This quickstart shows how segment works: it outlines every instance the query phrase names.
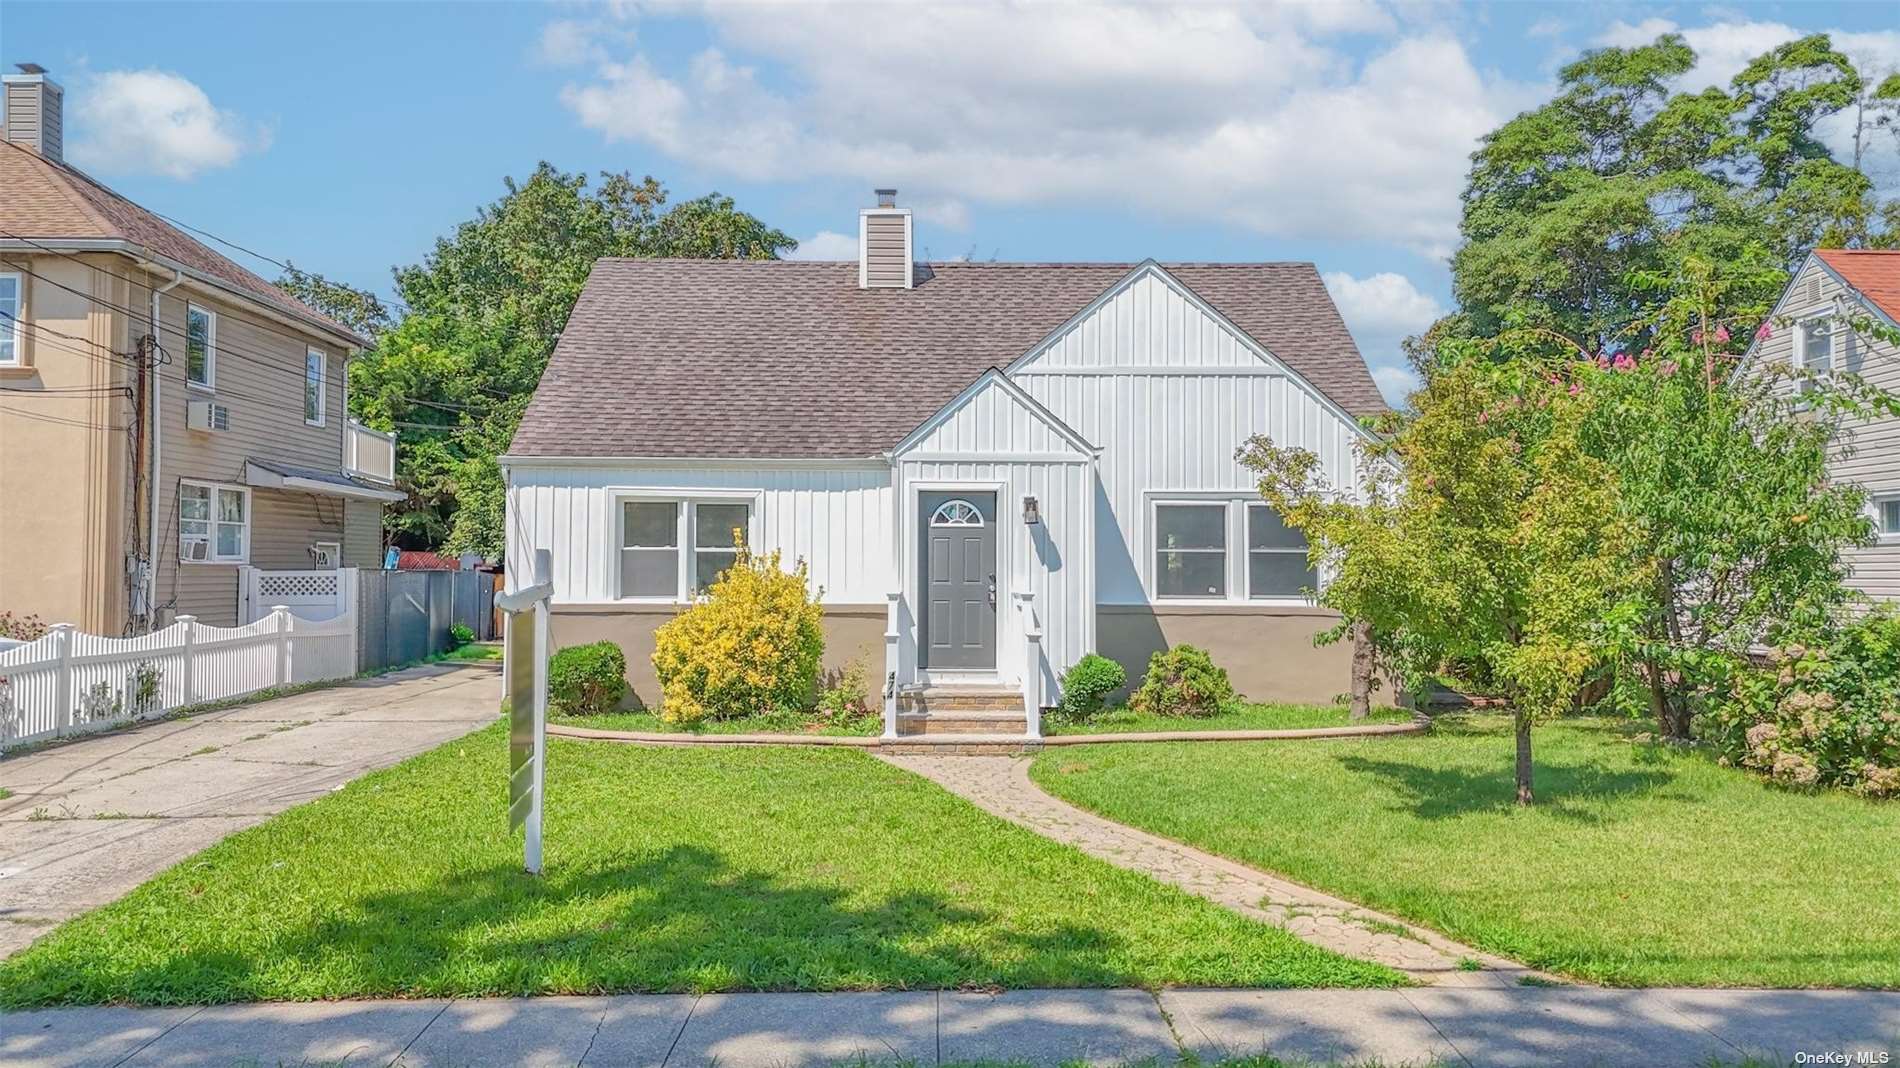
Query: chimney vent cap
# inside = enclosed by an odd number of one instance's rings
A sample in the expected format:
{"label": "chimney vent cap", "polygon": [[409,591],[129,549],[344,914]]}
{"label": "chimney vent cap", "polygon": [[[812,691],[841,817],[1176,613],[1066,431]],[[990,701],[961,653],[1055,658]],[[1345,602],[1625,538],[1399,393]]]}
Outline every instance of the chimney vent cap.
{"label": "chimney vent cap", "polygon": [[874,190],[877,201],[877,206],[881,208],[888,208],[895,207],[895,202],[897,190],[893,188],[878,188]]}

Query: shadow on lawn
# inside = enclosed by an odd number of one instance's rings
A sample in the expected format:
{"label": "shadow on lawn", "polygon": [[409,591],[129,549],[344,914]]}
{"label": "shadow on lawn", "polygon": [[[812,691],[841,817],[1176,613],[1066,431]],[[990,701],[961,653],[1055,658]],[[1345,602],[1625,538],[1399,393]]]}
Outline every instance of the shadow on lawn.
{"label": "shadow on lawn", "polygon": [[120,960],[100,951],[77,968],[69,953],[31,955],[15,963],[8,1001],[16,1005],[115,1002],[165,1004],[308,998],[803,989],[807,990],[1054,986],[1137,986],[1142,978],[1111,965],[1124,940],[1113,932],[1068,924],[1017,930],[936,893],[910,891],[865,901],[836,886],[786,885],[777,875],[734,868],[715,850],[679,844],[652,858],[612,868],[555,868],[539,879],[507,865],[460,873],[420,888],[367,896],[313,925],[266,939],[247,932],[181,946],[182,936],[154,935]]}
{"label": "shadow on lawn", "polygon": [[[1514,771],[1507,761],[1494,770],[1477,773],[1454,767],[1440,767],[1342,754],[1337,759],[1342,768],[1355,774],[1376,778],[1392,789],[1401,804],[1421,819],[1440,819],[1487,811],[1510,811],[1516,808]],[[1612,770],[1591,764],[1537,762],[1534,769],[1533,783],[1538,811],[1578,822],[1601,823],[1607,814],[1593,803],[1612,796],[1655,792],[1674,782],[1675,772],[1655,769]]]}

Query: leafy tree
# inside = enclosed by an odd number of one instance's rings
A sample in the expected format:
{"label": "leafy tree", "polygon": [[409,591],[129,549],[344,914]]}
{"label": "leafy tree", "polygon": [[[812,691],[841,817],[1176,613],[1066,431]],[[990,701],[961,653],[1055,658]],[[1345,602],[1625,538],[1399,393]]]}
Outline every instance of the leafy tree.
{"label": "leafy tree", "polygon": [[1315,454],[1256,436],[1240,449],[1239,460],[1260,476],[1260,494],[1308,538],[1312,559],[1332,575],[1319,597],[1346,619],[1329,637],[1334,640],[1360,625],[1404,683],[1416,691],[1441,674],[1464,686],[1501,691],[1511,702],[1516,734],[1516,801],[1533,803],[1532,727],[1569,707],[1580,681],[1601,664],[1600,625],[1638,580],[1623,571],[1614,548],[1631,537],[1615,509],[1617,474],[1579,447],[1585,407],[1561,379],[1465,358],[1440,368],[1416,398],[1417,413],[1367,452],[1365,492],[1353,496],[1323,482]]}
{"label": "leafy tree", "polygon": [[[1774,638],[1787,621],[1832,614],[1849,599],[1841,549],[1869,541],[1872,533],[1860,487],[1828,480],[1828,462],[1846,450],[1838,434],[1842,419],[1890,406],[1891,400],[1852,377],[1806,379],[1792,389],[1781,372],[1735,377],[1747,335],[1737,335],[1717,313],[1734,289],[1756,289],[1758,276],[1778,276],[1779,266],[1761,255],[1723,269],[1693,257],[1674,275],[1637,275],[1632,284],[1665,295],[1641,326],[1653,347],[1582,364],[1576,376],[1588,409],[1580,446],[1620,474],[1617,510],[1635,537],[1621,550],[1631,570],[1651,577],[1630,615],[1609,619],[1607,632],[1623,663],[1639,669],[1638,683],[1664,736],[1688,739],[1694,712],[1712,695],[1724,692],[1750,646]],[[1741,322],[1760,322],[1766,310],[1743,306],[1733,311]]]}
{"label": "leafy tree", "polygon": [[373,340],[392,324],[390,312],[381,299],[371,292],[328,279],[321,275],[304,271],[287,262],[283,273],[274,285],[366,338]]}
{"label": "leafy tree", "polygon": [[770,258],[797,246],[790,236],[737,209],[733,199],[716,194],[667,206],[667,191],[651,177],[636,180],[628,173],[602,173],[598,186],[543,162],[524,183],[506,179],[504,195],[440,240],[423,262],[395,270],[396,285],[410,314],[379,337],[377,347],[351,363],[351,400],[357,414],[376,427],[401,429],[400,476],[413,496],[387,519],[398,543],[499,556],[503,550],[504,485],[496,458],[504,453],[588,274],[600,257]]}
{"label": "leafy tree", "polygon": [[[1574,347],[1593,357],[1619,346],[1647,347],[1648,340],[1629,331],[1647,313],[1651,295],[1632,281],[1638,274],[1667,272],[1691,255],[1718,262],[1736,260],[1752,246],[1765,246],[1787,272],[1813,247],[1879,245],[1899,240],[1900,203],[1879,198],[1864,171],[1864,156],[1892,126],[1900,101],[1900,78],[1871,88],[1824,34],[1789,42],[1752,61],[1728,86],[1691,93],[1672,89],[1697,59],[1682,37],[1670,33],[1645,46],[1591,50],[1561,70],[1557,95],[1488,134],[1474,155],[1463,200],[1462,243],[1452,262],[1459,309],[1407,349],[1415,365],[1430,374],[1441,344],[1533,327],[1548,332],[1536,354],[1564,358]],[[1726,291],[1716,317],[1729,321],[1736,306],[1768,307],[1787,277],[1768,272]],[[1850,164],[1834,160],[1816,132],[1820,124],[1846,112],[1858,117],[1857,153]]]}

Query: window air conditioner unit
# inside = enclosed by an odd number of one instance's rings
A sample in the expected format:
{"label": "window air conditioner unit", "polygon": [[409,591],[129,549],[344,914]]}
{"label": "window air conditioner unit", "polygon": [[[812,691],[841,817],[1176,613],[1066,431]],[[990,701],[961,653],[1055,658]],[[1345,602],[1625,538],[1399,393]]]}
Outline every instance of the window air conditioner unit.
{"label": "window air conditioner unit", "polygon": [[188,404],[187,426],[190,430],[209,432],[228,430],[228,408],[206,400],[190,400]]}

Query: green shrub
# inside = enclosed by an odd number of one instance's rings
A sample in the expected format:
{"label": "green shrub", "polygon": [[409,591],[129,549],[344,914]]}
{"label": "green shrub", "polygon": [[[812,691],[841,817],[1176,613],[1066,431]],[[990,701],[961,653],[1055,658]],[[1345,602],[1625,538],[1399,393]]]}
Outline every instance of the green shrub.
{"label": "green shrub", "polygon": [[455,622],[450,625],[448,631],[454,646],[458,647],[469,644],[475,640],[475,631],[465,623]]}
{"label": "green shrub", "polygon": [[590,644],[565,648],[554,654],[549,664],[549,702],[555,712],[568,715],[590,715],[614,711],[628,690],[625,678],[626,662],[622,650],[613,642],[604,640]]}
{"label": "green shrub", "polygon": [[1058,717],[1067,721],[1076,722],[1090,719],[1102,711],[1108,695],[1127,683],[1126,670],[1117,662],[1091,652],[1081,658],[1062,675],[1060,682],[1062,695],[1057,708]]}
{"label": "green shrub", "polygon": [[855,659],[849,661],[837,677],[818,697],[814,717],[820,724],[845,726],[876,716],[879,711],[872,706],[869,696],[868,673],[863,663]]}
{"label": "green shrub", "polygon": [[1152,654],[1144,680],[1130,697],[1129,708],[1140,714],[1176,717],[1203,717],[1212,716],[1235,705],[1238,699],[1225,670],[1213,664],[1208,653],[1194,646],[1183,644]]}
{"label": "green shrub", "polygon": [[652,661],[662,687],[661,717],[672,724],[803,712],[811,706],[823,651],[822,610],[802,560],[789,573],[781,568],[778,552],[756,556],[741,548],[733,565],[718,576],[705,597],[658,629]]}
{"label": "green shrub", "polygon": [[1723,762],[1752,769],[1781,784],[1798,788],[1831,787],[1871,797],[1900,798],[1900,610],[1887,606],[1854,620],[1826,628],[1809,643],[1790,643],[1771,650],[1769,666],[1739,672],[1731,687],[1730,700],[1716,705],[1702,720],[1702,728]]}

